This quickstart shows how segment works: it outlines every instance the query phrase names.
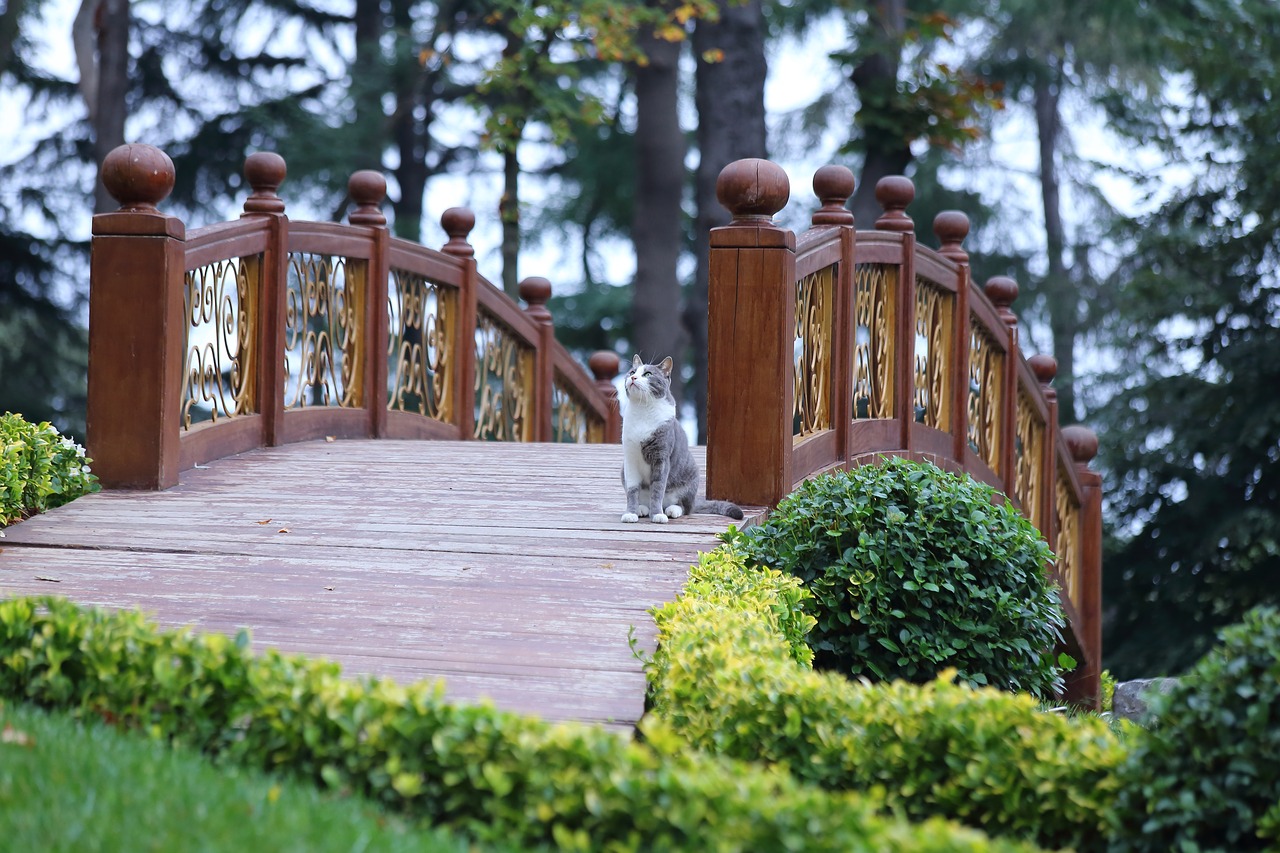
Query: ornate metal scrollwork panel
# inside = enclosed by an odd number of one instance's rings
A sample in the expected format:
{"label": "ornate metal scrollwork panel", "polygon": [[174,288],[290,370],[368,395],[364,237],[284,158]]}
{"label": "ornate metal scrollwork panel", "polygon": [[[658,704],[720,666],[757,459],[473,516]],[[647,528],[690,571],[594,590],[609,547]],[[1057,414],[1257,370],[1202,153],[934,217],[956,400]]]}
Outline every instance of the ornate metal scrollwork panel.
{"label": "ornate metal scrollwork panel", "polygon": [[914,416],[917,422],[942,430],[950,430],[950,409],[949,405],[952,369],[952,352],[954,305],[955,295],[939,288],[928,280],[917,277],[916,290],[914,396]]}
{"label": "ornate metal scrollwork panel", "polygon": [[321,406],[359,408],[363,403],[364,340],[366,332],[364,319],[366,263],[321,254],[292,252],[289,256],[286,302],[285,347],[287,377],[284,406],[289,409]]}
{"label": "ornate metal scrollwork panel", "polygon": [[248,258],[223,260],[186,272],[184,279],[185,328],[183,382],[181,397],[182,429],[188,430],[196,423],[235,417],[253,412],[257,353],[258,310],[257,298],[261,285],[261,255]]}
{"label": "ornate metal scrollwork panel", "polygon": [[853,418],[892,418],[894,401],[895,322],[896,316],[897,268],[879,264],[863,264],[855,266],[854,283],[854,335]]}
{"label": "ornate metal scrollwork panel", "polygon": [[794,384],[793,435],[798,439],[831,428],[831,356],[834,339],[833,292],[835,268],[834,264],[805,277],[796,283],[795,328],[793,355]]}
{"label": "ornate metal scrollwork panel", "polygon": [[580,398],[557,380],[552,386],[553,441],[561,443],[598,443],[603,442],[604,424]]}
{"label": "ornate metal scrollwork panel", "polygon": [[1005,356],[985,329],[975,324],[971,329],[970,342],[968,411],[968,438],[970,446],[996,473],[1001,475],[1001,452],[1003,445],[1002,427],[1004,362]]}
{"label": "ornate metal scrollwork panel", "polygon": [[1042,498],[1044,494],[1043,473],[1046,427],[1024,392],[1020,391],[1017,396],[1017,408],[1015,422],[1015,495],[1023,508],[1023,512],[1039,530],[1045,530],[1042,514]]}
{"label": "ornate metal scrollwork panel", "polygon": [[1078,545],[1080,506],[1072,491],[1068,477],[1065,472],[1059,469],[1056,483],[1055,500],[1058,528],[1056,546],[1058,571],[1068,598],[1078,610],[1080,606],[1079,561]]}
{"label": "ornate metal scrollwork panel", "polygon": [[453,365],[451,356],[457,330],[457,291],[442,287],[417,274],[396,269],[391,271],[388,290],[388,410],[410,412],[444,422],[452,421],[454,412]]}
{"label": "ornate metal scrollwork panel", "polygon": [[482,309],[478,315],[476,333],[475,423],[474,438],[498,441],[528,441],[532,439],[533,413],[534,350],[517,339],[513,332]]}

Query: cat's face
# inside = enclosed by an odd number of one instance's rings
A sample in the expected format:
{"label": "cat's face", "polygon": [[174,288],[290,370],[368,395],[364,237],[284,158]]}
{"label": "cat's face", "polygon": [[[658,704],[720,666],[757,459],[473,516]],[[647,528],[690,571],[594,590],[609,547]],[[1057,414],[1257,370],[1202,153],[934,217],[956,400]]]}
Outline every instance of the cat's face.
{"label": "cat's face", "polygon": [[671,358],[667,357],[659,365],[645,364],[639,356],[635,354],[631,368],[624,381],[625,392],[630,400],[639,401],[646,399],[666,399],[670,397],[670,377],[673,363]]}

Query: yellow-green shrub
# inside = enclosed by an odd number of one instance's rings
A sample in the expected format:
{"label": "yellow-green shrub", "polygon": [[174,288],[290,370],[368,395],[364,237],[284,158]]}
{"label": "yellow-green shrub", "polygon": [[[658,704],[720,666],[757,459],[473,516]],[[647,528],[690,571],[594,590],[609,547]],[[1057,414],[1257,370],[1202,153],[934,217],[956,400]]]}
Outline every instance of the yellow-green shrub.
{"label": "yellow-green shrub", "polygon": [[692,751],[658,724],[648,730],[650,744],[638,744],[596,727],[549,724],[480,706],[455,706],[445,701],[440,687],[419,683],[406,688],[384,680],[344,681],[335,665],[269,653],[252,657],[245,642],[159,631],[136,614],[84,610],[65,601],[47,598],[0,601],[0,695],[101,717],[187,743],[221,759],[287,773],[368,796],[433,824],[460,830],[482,840],[577,849],[928,851],[1032,850],[1013,842],[992,842],[981,834],[938,819],[915,825],[877,814],[871,802],[852,793],[832,793],[799,783],[786,774]]}
{"label": "yellow-green shrub", "polygon": [[653,713],[697,747],[731,757],[784,764],[794,775],[828,788],[873,791],[890,809],[914,816],[946,816],[983,828],[990,833],[1033,839],[1046,846],[1097,847],[1110,830],[1117,785],[1114,771],[1125,752],[1104,720],[1043,713],[1031,697],[952,683],[952,673],[924,685],[855,682],[832,673],[819,673],[796,661],[792,646],[779,629],[778,613],[793,609],[793,578],[751,567],[729,549],[703,556],[694,580],[676,601],[654,610],[659,629],[658,650],[649,667]]}
{"label": "yellow-green shrub", "polygon": [[66,503],[86,493],[98,491],[97,479],[90,472],[83,447],[64,437],[49,423],[30,424],[18,414],[6,413],[0,416],[0,527],[25,517]]}

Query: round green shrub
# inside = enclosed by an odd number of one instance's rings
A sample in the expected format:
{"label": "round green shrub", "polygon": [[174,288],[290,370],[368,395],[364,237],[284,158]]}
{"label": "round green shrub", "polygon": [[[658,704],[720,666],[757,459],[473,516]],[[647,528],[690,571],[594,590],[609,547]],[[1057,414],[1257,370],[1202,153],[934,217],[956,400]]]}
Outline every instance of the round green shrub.
{"label": "round green shrub", "polygon": [[1124,830],[1114,849],[1129,851],[1247,851],[1280,849],[1280,611],[1272,607],[1249,611],[1242,624],[1223,630],[1220,643],[1168,692],[1153,697],[1150,706],[1153,722],[1149,730],[1137,733],[1129,758],[1120,769],[1122,788],[1117,807]]}
{"label": "round green shrub", "polygon": [[805,604],[817,622],[810,635],[815,667],[881,680],[899,678],[923,684],[944,668],[955,668],[963,681],[1049,697],[1063,685],[1052,654],[1066,622],[1046,570],[1054,556],[1034,526],[991,489],[967,476],[949,474],[931,464],[893,457],[881,463],[813,478],[783,500],[765,523],[742,531],[731,528],[725,536],[749,561],[796,575],[813,595]]}

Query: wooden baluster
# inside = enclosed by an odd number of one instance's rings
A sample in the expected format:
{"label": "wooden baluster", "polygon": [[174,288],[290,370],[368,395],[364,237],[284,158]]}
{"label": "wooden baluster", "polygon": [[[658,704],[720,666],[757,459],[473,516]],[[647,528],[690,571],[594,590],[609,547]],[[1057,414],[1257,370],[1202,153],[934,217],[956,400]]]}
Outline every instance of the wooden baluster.
{"label": "wooden baluster", "polygon": [[885,176],[876,183],[875,195],[884,212],[875,222],[876,230],[903,234],[903,260],[898,272],[896,347],[897,363],[895,367],[895,415],[901,427],[900,446],[905,449],[911,449],[911,433],[914,420],[915,265],[914,261],[915,247],[914,223],[905,211],[914,198],[915,192],[913,182],[902,176]]}
{"label": "wooden baluster", "polygon": [[771,218],[786,205],[791,190],[785,172],[774,163],[755,158],[735,161],[724,168],[717,179],[717,198],[733,217],[729,225],[712,229],[709,243],[707,496],[752,505],[774,505],[792,489],[792,414],[794,403],[793,347],[795,323],[795,234],[776,225]]}
{"label": "wooden baluster", "polygon": [[184,329],[185,226],[180,219],[161,213],[155,206],[172,192],[175,176],[172,160],[161,150],[146,144],[126,144],[111,151],[100,166],[103,186],[120,205],[119,211],[93,216],[92,231],[87,418],[87,443],[94,470],[104,488],[163,489],[178,484]]}
{"label": "wooden baluster", "polygon": [[534,373],[532,378],[530,400],[533,406],[532,415],[534,419],[528,440],[542,442],[552,441],[552,407],[554,376],[553,349],[554,343],[554,325],[552,315],[545,305],[552,293],[551,283],[545,278],[532,276],[524,279],[519,283],[519,295],[526,303],[525,314],[538,324],[540,334],[534,358]]}
{"label": "wooden baluster", "polygon": [[821,207],[810,217],[813,227],[836,226],[841,228],[841,258],[833,284],[831,360],[831,424],[836,433],[836,445],[839,462],[851,459],[854,332],[856,231],[854,215],[846,206],[855,189],[855,176],[846,166],[826,165],[816,171],[812,183],[815,196],[821,201]]}
{"label": "wooden baluster", "polygon": [[363,283],[364,310],[363,314],[364,332],[363,336],[365,368],[361,377],[364,384],[361,401],[368,415],[368,433],[372,438],[386,435],[387,421],[389,325],[388,292],[390,236],[381,206],[386,196],[386,179],[379,171],[361,170],[352,174],[348,183],[348,194],[356,206],[347,217],[352,226],[365,226],[372,229],[372,248]]}
{"label": "wooden baluster", "polygon": [[622,361],[616,352],[609,350],[598,350],[589,357],[588,366],[595,380],[596,388],[605,399],[608,405],[603,438],[604,443],[619,443],[621,439],[621,423],[617,389],[613,381],[620,371]]}
{"label": "wooden baluster", "polygon": [[448,318],[450,340],[454,348],[449,363],[452,372],[454,409],[453,416],[461,439],[474,439],[475,421],[476,344],[475,335],[477,320],[477,268],[473,249],[467,238],[475,223],[475,215],[466,207],[452,207],[442,213],[441,224],[449,239],[442,248],[442,252],[459,260],[462,273],[454,316]]}
{"label": "wooden baluster", "polygon": [[1044,438],[1043,457],[1040,461],[1041,471],[1041,481],[1044,485],[1041,496],[1040,518],[1044,519],[1044,527],[1041,531],[1050,547],[1056,549],[1057,517],[1054,494],[1057,473],[1056,468],[1057,453],[1056,446],[1058,427],[1057,395],[1051,384],[1057,373],[1057,361],[1045,354],[1036,354],[1027,359],[1028,364],[1040,384],[1040,389],[1047,405],[1047,419]]}
{"label": "wooden baluster", "polygon": [[1080,662],[1077,675],[1067,681],[1067,699],[1095,710],[1101,709],[1101,663],[1102,651],[1101,604],[1102,547],[1101,475],[1091,470],[1088,465],[1098,452],[1098,438],[1093,431],[1081,425],[1072,425],[1062,428],[1062,435],[1070,453],[1081,485],[1078,554],[1080,575],[1078,579],[1080,596],[1077,614],[1081,622],[1079,634],[1083,641],[1086,660]]}
{"label": "wooden baluster", "polygon": [[1006,382],[1004,396],[1006,412],[1003,417],[1002,429],[1007,438],[1001,454],[1004,468],[1004,490],[1007,495],[1013,496],[1016,480],[1016,459],[1013,435],[1016,427],[1017,407],[1017,362],[1020,357],[1018,341],[1017,317],[1010,307],[1019,294],[1019,287],[1014,279],[1004,276],[995,276],[988,279],[982,290],[994,306],[1007,331]]}
{"label": "wooden baluster", "polygon": [[273,152],[256,152],[246,157],[243,173],[252,190],[244,203],[242,217],[266,217],[272,221],[260,271],[255,271],[257,259],[245,259],[249,280],[257,282],[258,332],[252,372],[255,383],[255,409],[263,419],[263,441],[268,447],[281,444],[285,389],[287,378],[284,351],[288,264],[288,222],[285,214],[286,204],[276,193],[287,173],[287,164],[281,156]]}
{"label": "wooden baluster", "polygon": [[[952,328],[954,333],[952,359],[952,434],[954,438],[953,456],[959,466],[965,467],[969,450],[969,403],[971,340],[969,301],[969,257],[962,244],[969,231],[970,224],[967,215],[958,211],[942,211],[934,217],[933,230],[940,243],[939,254],[957,264],[956,293]],[[1007,372],[1001,379],[1002,385],[1007,388]],[[1007,435],[1002,424],[1000,440]]]}

